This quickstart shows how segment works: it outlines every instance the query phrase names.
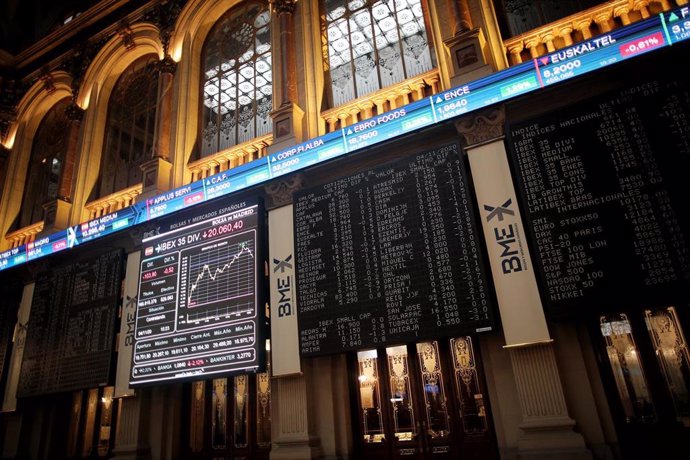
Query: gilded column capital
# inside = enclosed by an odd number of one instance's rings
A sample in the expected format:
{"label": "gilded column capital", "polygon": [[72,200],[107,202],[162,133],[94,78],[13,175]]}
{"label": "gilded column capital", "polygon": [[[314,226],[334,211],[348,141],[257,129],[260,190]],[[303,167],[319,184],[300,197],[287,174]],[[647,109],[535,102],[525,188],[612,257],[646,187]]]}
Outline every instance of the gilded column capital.
{"label": "gilded column capital", "polygon": [[264,188],[271,201],[268,205],[269,208],[273,208],[287,205],[292,203],[292,197],[293,193],[298,191],[304,187],[304,178],[302,174],[298,174],[289,178],[268,184]]}
{"label": "gilded column capital", "polygon": [[477,114],[464,117],[455,122],[455,126],[459,134],[463,137],[464,141],[465,147],[471,147],[483,144],[504,137],[505,113],[503,106],[490,109]]}

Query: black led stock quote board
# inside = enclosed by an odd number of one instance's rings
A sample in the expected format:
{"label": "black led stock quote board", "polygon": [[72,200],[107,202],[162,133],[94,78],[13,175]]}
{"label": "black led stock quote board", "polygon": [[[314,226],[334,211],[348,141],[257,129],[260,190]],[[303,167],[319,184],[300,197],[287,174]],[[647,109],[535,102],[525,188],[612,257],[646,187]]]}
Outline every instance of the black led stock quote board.
{"label": "black led stock quote board", "polygon": [[580,312],[592,306],[605,307],[642,304],[650,300],[672,298],[677,292],[686,291],[690,277],[690,217],[688,179],[690,165],[690,79],[680,78],[643,81],[564,109],[509,127],[509,143],[530,230],[544,301],[554,313],[569,314]]}
{"label": "black led stock quote board", "polygon": [[471,332],[492,329],[492,309],[483,267],[472,201],[458,146],[452,143],[376,169],[349,176],[296,194],[294,202],[296,263],[298,288],[298,317],[302,355],[316,355]]}
{"label": "black led stock quote board", "polygon": [[159,234],[143,240],[142,245],[133,358],[130,380],[132,386],[143,384],[257,370],[264,364],[264,333],[265,321],[262,288],[263,270],[262,245],[263,209],[259,203],[226,203],[184,214],[166,222]]}
{"label": "black led stock quote board", "polygon": [[97,256],[52,268],[36,279],[17,394],[20,398],[90,388],[108,384],[111,368],[115,329],[122,274],[122,250],[114,250]]}

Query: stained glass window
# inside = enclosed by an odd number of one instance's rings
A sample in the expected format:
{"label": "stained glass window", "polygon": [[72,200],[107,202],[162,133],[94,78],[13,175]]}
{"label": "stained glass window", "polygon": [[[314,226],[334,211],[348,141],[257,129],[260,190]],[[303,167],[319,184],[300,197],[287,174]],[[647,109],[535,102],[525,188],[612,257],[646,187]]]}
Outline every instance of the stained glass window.
{"label": "stained glass window", "polygon": [[32,150],[24,194],[19,226],[21,228],[43,220],[43,206],[46,202],[57,198],[60,178],[67,149],[67,134],[69,130],[69,121],[65,113],[69,103],[69,99],[64,99],[52,107],[45,115],[35,135]]}
{"label": "stained glass window", "polygon": [[231,10],[218,21],[209,34],[202,57],[202,108],[200,142],[200,155],[206,156],[271,132],[272,88],[271,54],[270,33],[270,13],[264,3],[243,2],[240,6]]}
{"label": "stained glass window", "polygon": [[158,72],[156,67],[158,59],[157,55],[148,55],[139,59],[129,66],[120,77],[110,97],[100,180],[99,197],[108,195],[141,182],[141,165],[151,156],[154,143],[155,123],[157,108]]}
{"label": "stained glass window", "polygon": [[377,1],[355,0],[324,0],[325,16],[324,28],[328,51],[325,64],[329,72],[332,90],[333,106],[341,105],[351,100],[431,70],[434,66],[425,24],[422,0],[381,0]]}

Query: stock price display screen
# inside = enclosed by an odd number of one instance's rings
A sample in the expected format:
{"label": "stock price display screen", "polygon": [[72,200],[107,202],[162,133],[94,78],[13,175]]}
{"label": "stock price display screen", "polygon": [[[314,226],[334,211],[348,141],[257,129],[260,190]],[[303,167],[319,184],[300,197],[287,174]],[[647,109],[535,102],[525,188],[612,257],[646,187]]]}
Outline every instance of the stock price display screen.
{"label": "stock price display screen", "polygon": [[261,266],[260,224],[263,215],[261,206],[243,204],[234,206],[217,206],[178,220],[168,225],[159,235],[143,240],[135,330],[135,340],[130,385],[150,383],[238,371],[256,371],[262,362],[263,336],[263,305],[257,267]]}
{"label": "stock price display screen", "polygon": [[671,298],[678,292],[685,294],[690,276],[690,215],[688,211],[687,171],[690,166],[690,94],[687,76],[676,79],[643,80],[615,92],[599,96],[574,106],[511,126],[509,139],[537,256],[537,264],[547,303],[555,314],[574,314],[594,306],[608,307],[612,298],[627,305],[643,303],[652,299]]}
{"label": "stock price display screen", "polygon": [[472,202],[465,170],[456,144],[449,144],[385,166],[338,180],[297,194],[294,207],[301,355],[309,356],[452,335],[491,330],[493,324],[489,290],[484,274]]}

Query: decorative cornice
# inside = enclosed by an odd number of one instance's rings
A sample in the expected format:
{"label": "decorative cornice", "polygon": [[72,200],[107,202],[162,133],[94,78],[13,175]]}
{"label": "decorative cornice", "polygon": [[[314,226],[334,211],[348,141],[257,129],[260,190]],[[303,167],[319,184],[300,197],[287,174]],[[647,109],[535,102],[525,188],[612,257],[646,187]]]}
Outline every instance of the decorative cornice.
{"label": "decorative cornice", "polygon": [[296,6],[297,0],[270,0],[271,9],[278,14],[293,14],[295,10]]}
{"label": "decorative cornice", "polygon": [[272,203],[267,203],[267,207],[272,208],[288,205],[292,203],[292,197],[293,193],[300,190],[303,186],[305,181],[302,174],[298,174],[287,179],[268,184],[264,188]]}
{"label": "decorative cornice", "polygon": [[455,122],[455,126],[458,132],[464,139],[465,147],[470,147],[486,143],[504,137],[505,112],[503,106],[483,111],[477,114],[464,117]]}

